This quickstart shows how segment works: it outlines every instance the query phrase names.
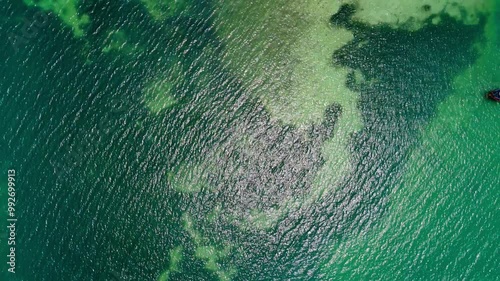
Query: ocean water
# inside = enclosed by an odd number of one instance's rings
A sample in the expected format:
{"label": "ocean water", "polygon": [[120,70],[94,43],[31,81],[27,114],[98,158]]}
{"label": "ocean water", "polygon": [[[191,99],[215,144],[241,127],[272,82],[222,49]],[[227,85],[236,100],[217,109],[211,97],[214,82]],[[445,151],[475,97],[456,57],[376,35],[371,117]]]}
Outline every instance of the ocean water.
{"label": "ocean water", "polygon": [[[419,26],[418,16],[398,26],[389,21],[376,24],[355,17],[360,7],[330,2],[240,1],[48,1],[32,2],[27,0],[0,4],[0,32],[2,41],[0,149],[0,219],[4,225],[0,242],[2,261],[0,280],[369,280],[500,280],[498,191],[500,187],[499,104],[484,99],[485,91],[500,86],[500,10],[496,1],[488,1],[472,23],[423,5],[417,15],[436,12]],[[8,170],[15,170],[15,273],[9,272],[8,191]]]}

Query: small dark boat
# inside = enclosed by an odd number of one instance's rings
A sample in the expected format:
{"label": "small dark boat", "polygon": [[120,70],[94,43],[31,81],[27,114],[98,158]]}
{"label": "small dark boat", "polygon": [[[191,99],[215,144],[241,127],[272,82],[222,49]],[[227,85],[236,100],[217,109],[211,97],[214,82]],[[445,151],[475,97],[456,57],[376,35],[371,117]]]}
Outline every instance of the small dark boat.
{"label": "small dark boat", "polygon": [[494,89],[496,90],[492,90],[487,93],[487,98],[492,100],[495,101],[500,102],[500,89]]}

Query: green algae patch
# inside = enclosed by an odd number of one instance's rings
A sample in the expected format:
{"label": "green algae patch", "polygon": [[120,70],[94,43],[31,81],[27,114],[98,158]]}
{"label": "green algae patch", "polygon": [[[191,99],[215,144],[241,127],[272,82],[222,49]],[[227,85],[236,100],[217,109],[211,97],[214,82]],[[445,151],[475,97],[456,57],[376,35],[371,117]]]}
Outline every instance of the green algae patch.
{"label": "green algae patch", "polygon": [[232,278],[236,272],[235,268],[231,267],[228,269],[224,269],[220,261],[228,256],[230,249],[229,247],[219,249],[213,246],[209,245],[201,245],[196,247],[195,254],[196,257],[201,260],[205,263],[205,268],[213,273],[217,276],[220,281],[227,281],[232,280]]}
{"label": "green algae patch", "polygon": [[183,214],[182,218],[183,224],[183,226],[185,230],[193,240],[196,245],[199,245],[203,243],[203,238],[201,235],[195,228],[193,219],[188,215],[187,214]]}
{"label": "green algae patch", "polygon": [[174,82],[166,78],[159,77],[152,81],[147,84],[143,91],[143,100],[146,107],[153,113],[157,114],[177,104],[177,101],[173,95],[174,86]]}
{"label": "green algae patch", "polygon": [[109,32],[107,37],[104,39],[102,51],[103,53],[118,52],[123,53],[127,55],[132,55],[140,49],[136,46],[131,44],[128,39],[125,30],[115,30]]}
{"label": "green algae patch", "polygon": [[205,237],[197,230],[195,228],[193,219],[189,215],[185,214],[182,217],[185,231],[189,234],[195,245],[195,257],[203,261],[206,269],[214,274],[221,281],[230,281],[236,273],[236,268],[232,266],[224,266],[224,260],[227,259],[231,251],[231,246],[226,246],[222,248],[211,245]]}
{"label": "green algae patch", "polygon": [[183,256],[182,254],[183,250],[184,249],[180,246],[178,246],[170,251],[170,265],[169,270],[171,271],[175,271],[175,272],[179,271],[179,265],[182,260]]}
{"label": "green algae patch", "polygon": [[79,4],[79,0],[42,0],[38,1],[32,0],[23,0],[25,4],[31,7],[36,7],[46,12],[52,12],[56,14],[66,25],[72,29],[73,33],[76,37],[82,37],[85,33],[84,29],[87,24],[90,23],[90,17],[86,14],[81,14],[78,10]]}
{"label": "green algae patch", "polygon": [[183,248],[182,246],[178,246],[176,247],[170,251],[169,256],[170,257],[169,262],[169,268],[165,271],[158,277],[157,281],[168,281],[170,277],[170,274],[174,272],[179,272],[179,265],[181,262],[183,258]]}
{"label": "green algae patch", "polygon": [[170,271],[168,270],[164,272],[158,277],[157,281],[168,281],[170,276]]}
{"label": "green algae patch", "polygon": [[190,5],[189,0],[140,0],[143,4],[152,17],[156,20],[162,20],[178,15],[182,12],[189,9]]}

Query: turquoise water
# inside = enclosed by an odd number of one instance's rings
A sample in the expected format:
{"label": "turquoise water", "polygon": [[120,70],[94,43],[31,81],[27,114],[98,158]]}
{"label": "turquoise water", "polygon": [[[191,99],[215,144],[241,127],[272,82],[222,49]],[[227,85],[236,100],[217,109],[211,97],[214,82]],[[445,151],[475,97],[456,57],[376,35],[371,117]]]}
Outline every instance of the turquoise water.
{"label": "turquoise water", "polygon": [[[79,17],[72,17],[72,8],[61,11],[42,4],[37,7],[21,1],[0,6],[0,28],[4,64],[0,72],[1,110],[0,167],[5,178],[0,181],[0,205],[7,210],[7,169],[16,169],[17,190],[16,274],[9,273],[4,262],[0,280],[498,280],[500,272],[498,195],[500,163],[498,112],[500,106],[483,98],[485,91],[500,86],[499,11],[491,6],[475,24],[465,24],[444,14],[436,25],[429,19],[423,27],[414,30],[358,21],[347,7],[327,13],[326,28],[312,20],[325,8],[305,5],[298,8],[314,16],[295,15],[294,6],[264,2],[186,1],[180,6],[155,6],[153,1],[64,2],[79,11]],[[0,239],[2,255],[8,255],[6,231]],[[280,17],[260,18],[262,10],[275,11]],[[6,221],[4,209],[0,219]]]}

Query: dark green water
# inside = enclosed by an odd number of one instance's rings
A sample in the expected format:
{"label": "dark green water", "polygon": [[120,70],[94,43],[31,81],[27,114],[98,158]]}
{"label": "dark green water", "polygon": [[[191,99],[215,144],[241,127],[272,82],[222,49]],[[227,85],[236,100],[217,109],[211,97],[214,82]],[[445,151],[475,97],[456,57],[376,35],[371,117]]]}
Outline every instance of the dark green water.
{"label": "dark green water", "polygon": [[[330,192],[307,204],[286,208],[269,227],[258,227],[246,220],[257,210],[271,214],[290,198],[298,198],[305,203],[314,191],[315,176],[327,162],[321,148],[332,138],[345,109],[335,102],[327,107],[323,121],[305,128],[276,121],[235,70],[225,64],[224,53],[232,45],[222,38],[219,21],[213,19],[218,7],[211,1],[198,2],[161,20],[155,20],[139,2],[127,1],[112,3],[89,1],[77,7],[91,18],[83,36],[78,36],[54,14],[18,3],[3,2],[0,9],[2,43],[0,81],[1,132],[0,155],[2,208],[6,209],[7,169],[16,169],[16,274],[7,272],[7,232],[2,233],[0,249],[4,258],[0,280],[412,280],[499,280],[499,217],[497,197],[500,185],[499,106],[482,98],[485,91],[500,85],[500,48],[498,10],[484,16],[477,25],[466,25],[445,16],[441,23],[414,31],[362,24],[346,16],[333,22],[353,32],[353,40],[331,54],[332,67],[344,67],[352,71],[344,85],[360,96],[357,105],[362,117],[363,128],[350,136],[347,148],[352,168]],[[175,104],[155,114],[143,99],[144,89],[159,77],[170,81],[169,89]],[[364,79],[359,81],[354,73],[361,73]],[[7,224],[3,209],[0,219]]]}

